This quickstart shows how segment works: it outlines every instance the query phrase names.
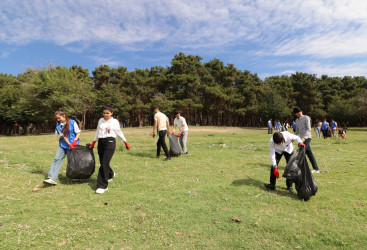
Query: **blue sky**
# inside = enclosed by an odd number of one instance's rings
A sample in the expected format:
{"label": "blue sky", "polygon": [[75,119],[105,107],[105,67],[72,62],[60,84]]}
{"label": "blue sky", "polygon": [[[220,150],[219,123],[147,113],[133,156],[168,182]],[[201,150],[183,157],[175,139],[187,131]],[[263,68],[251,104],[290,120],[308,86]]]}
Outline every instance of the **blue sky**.
{"label": "blue sky", "polygon": [[111,67],[126,66],[130,71],[136,68],[149,68],[153,66],[169,66],[174,55],[180,52],[201,56],[204,63],[217,57],[226,64],[231,63],[241,70],[249,70],[263,78],[273,75],[288,75],[298,71],[320,75],[325,74],[332,76],[367,76],[367,1],[363,0],[242,0],[119,0],[16,0],[1,0],[0,5],[0,72],[15,75],[23,72],[28,68],[41,68],[48,65],[72,66],[78,65],[91,70],[105,63]]}

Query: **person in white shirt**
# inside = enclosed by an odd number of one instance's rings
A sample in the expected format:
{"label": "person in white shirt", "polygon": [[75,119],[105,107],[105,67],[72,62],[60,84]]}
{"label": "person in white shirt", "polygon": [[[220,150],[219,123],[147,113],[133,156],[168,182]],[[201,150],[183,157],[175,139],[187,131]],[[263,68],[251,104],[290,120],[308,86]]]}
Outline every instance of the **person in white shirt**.
{"label": "person in white shirt", "polygon": [[169,131],[169,122],[167,122],[167,116],[161,112],[160,112],[158,108],[156,108],[158,107],[154,108],[154,120],[153,132],[152,134],[154,139],[155,137],[155,132],[158,131],[159,138],[157,144],[157,158],[161,157],[160,156],[160,152],[161,148],[162,147],[165,153],[166,157],[164,160],[165,161],[171,160],[167,146],[165,140],[165,138],[167,134],[167,126]]}
{"label": "person in white shirt", "polygon": [[[272,166],[271,165],[270,178],[270,184],[265,184],[265,187],[272,190],[275,190],[276,178],[279,178],[278,164],[284,154],[287,164],[293,152],[293,141],[297,141],[299,146],[305,147],[305,145],[299,136],[294,135],[286,131],[283,132],[278,132],[274,133],[269,143],[269,154]],[[286,184],[289,191],[293,194],[292,183],[287,178]]]}
{"label": "person in white shirt", "polygon": [[180,111],[175,111],[174,113],[175,117],[174,122],[173,135],[175,131],[175,128],[178,128],[178,132],[177,136],[180,138],[179,141],[184,154],[188,154],[187,149],[187,144],[188,130],[188,126],[186,122],[185,118],[180,115]]}
{"label": "person in white shirt", "polygon": [[100,166],[98,174],[97,182],[97,186],[96,193],[99,194],[104,193],[108,188],[108,182],[112,181],[115,176],[114,172],[110,166],[110,162],[115,151],[116,146],[116,142],[115,138],[119,137],[120,141],[125,143],[126,149],[131,149],[120,127],[118,120],[112,117],[113,113],[113,108],[109,105],[103,106],[103,118],[99,118],[98,124],[93,142],[91,144],[90,148],[93,148],[98,139],[98,153],[100,162]]}

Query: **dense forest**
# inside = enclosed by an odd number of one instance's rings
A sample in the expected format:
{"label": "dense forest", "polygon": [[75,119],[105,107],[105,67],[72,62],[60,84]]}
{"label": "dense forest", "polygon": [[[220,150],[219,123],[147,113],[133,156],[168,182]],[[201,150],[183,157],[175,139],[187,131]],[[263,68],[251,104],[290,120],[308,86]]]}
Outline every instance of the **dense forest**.
{"label": "dense forest", "polygon": [[179,109],[190,125],[237,126],[265,126],[269,118],[284,120],[293,119],[292,108],[297,105],[314,120],[327,117],[347,126],[367,126],[367,81],[365,77],[330,77],[298,72],[288,76],[270,76],[263,80],[247,70],[239,70],[232,64],[225,65],[218,58],[203,63],[201,57],[181,53],[174,56],[169,67],[153,67],[149,69],[137,69],[129,72],[126,67],[111,68],[106,65],[99,66],[91,73],[79,66],[65,67],[46,67],[42,69],[28,69],[23,73],[16,75],[0,74],[0,134],[8,134],[19,133],[18,127],[26,128],[31,124],[38,133],[51,132],[56,124],[53,115],[58,108],[63,107],[72,119],[76,119],[82,129],[95,128],[98,120],[101,116],[101,108],[106,104],[112,104],[115,109],[114,116],[125,126],[152,126],[153,116],[152,108],[156,106],[173,120],[173,110]]}

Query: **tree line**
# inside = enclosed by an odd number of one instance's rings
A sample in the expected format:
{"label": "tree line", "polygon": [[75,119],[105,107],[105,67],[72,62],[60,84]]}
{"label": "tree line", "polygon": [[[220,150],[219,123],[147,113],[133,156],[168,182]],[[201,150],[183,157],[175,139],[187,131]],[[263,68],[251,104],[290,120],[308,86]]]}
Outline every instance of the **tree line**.
{"label": "tree line", "polygon": [[293,120],[292,108],[297,105],[314,120],[324,118],[333,119],[348,126],[367,126],[367,79],[363,76],[328,77],[326,74],[319,77],[313,74],[299,72],[286,76],[270,76],[263,80],[248,70],[239,70],[232,64],[225,65],[219,58],[202,63],[202,57],[180,53],[173,58],[169,67],[156,66],[149,69],[137,69],[130,71],[125,67],[112,68],[106,65],[95,68],[91,76],[88,70],[80,66],[64,67],[59,66],[40,69],[28,69],[16,76],[0,73],[0,134],[11,134],[15,132],[14,124],[22,124],[23,128],[33,123],[39,133],[53,131],[55,124],[53,113],[62,106],[71,118],[75,119],[82,129],[94,129],[101,114],[101,109],[106,104],[112,104],[115,110],[114,115],[125,126],[145,126],[152,125],[153,119],[152,107],[158,107],[173,120],[173,110],[180,110],[190,125],[235,126],[266,126],[266,121],[270,118],[284,120]]}

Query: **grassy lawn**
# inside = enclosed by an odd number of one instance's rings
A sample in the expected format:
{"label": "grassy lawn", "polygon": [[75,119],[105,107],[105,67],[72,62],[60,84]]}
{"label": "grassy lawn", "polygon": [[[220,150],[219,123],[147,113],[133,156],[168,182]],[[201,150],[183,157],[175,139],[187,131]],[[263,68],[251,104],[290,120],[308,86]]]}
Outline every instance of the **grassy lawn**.
{"label": "grassy lawn", "polygon": [[[326,140],[315,138],[310,142],[321,172],[314,176],[320,191],[306,203],[286,192],[285,178],[278,178],[276,191],[267,191],[263,184],[268,183],[270,163],[268,152],[268,142],[270,138],[265,129],[219,128],[209,127],[190,127],[188,142],[189,155],[184,155],[167,162],[155,158],[156,141],[150,137],[152,128],[128,128],[123,130],[131,147],[129,152],[120,144],[110,164],[118,176],[110,183],[108,192],[101,195],[95,195],[97,172],[88,180],[74,182],[65,176],[66,160],[61,170],[58,184],[53,187],[40,188],[55,154],[58,143],[57,138],[52,135],[8,137],[0,137],[0,248],[12,249],[27,248],[89,248],[94,249],[181,248],[259,248],[263,249],[278,248],[332,248],[342,248],[367,249],[367,129],[348,129],[348,142],[330,138]],[[84,131],[81,137],[81,144],[91,143],[95,131]],[[280,161],[280,176],[284,172],[285,158]],[[241,223],[233,222],[232,215],[241,218]],[[99,159],[95,149],[98,172]],[[32,191],[37,186],[40,191]]]}

